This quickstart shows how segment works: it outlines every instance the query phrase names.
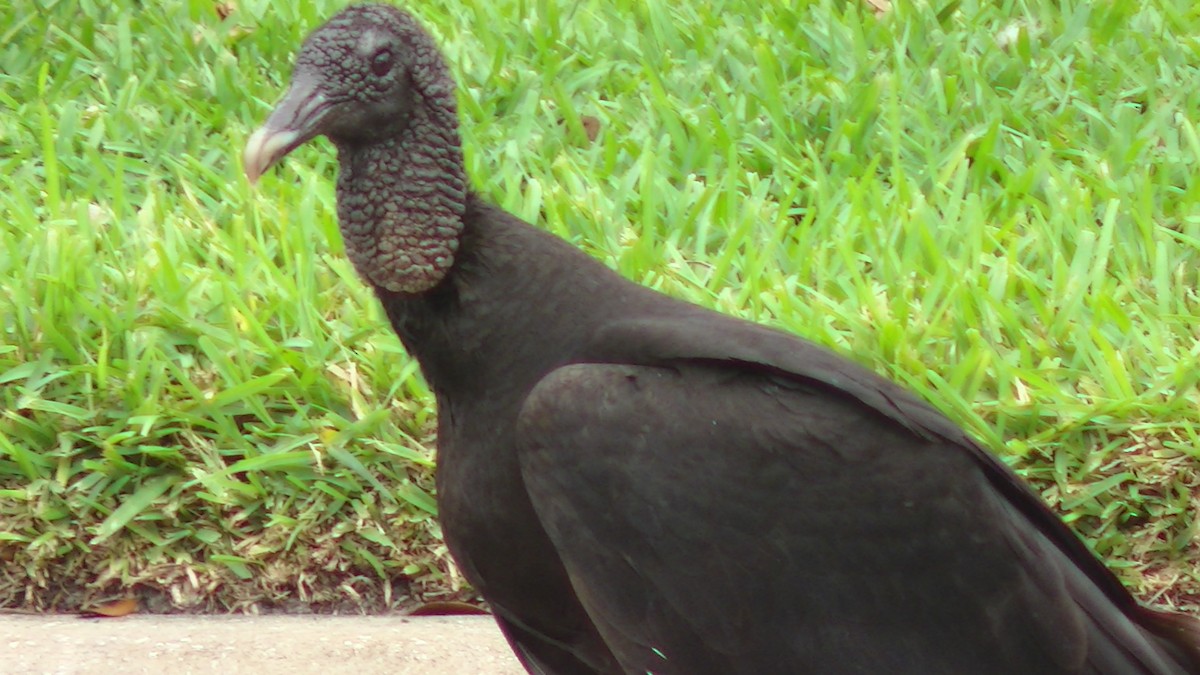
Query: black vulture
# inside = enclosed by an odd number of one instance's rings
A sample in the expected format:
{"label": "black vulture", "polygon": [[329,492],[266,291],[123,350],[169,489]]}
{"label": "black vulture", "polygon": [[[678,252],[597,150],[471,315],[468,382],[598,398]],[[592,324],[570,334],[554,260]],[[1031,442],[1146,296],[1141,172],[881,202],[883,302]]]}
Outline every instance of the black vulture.
{"label": "black vulture", "polygon": [[297,55],[289,90],[244,150],[245,171],[252,182],[297,146],[324,134],[338,151],[337,214],[349,257],[376,293],[393,326],[435,392],[439,414],[438,487],[445,541],[462,571],[488,602],[521,662],[531,673],[893,674],[1200,673],[1200,621],[1143,607],[1016,474],[930,405],[862,367],[792,335],[703,309],[629,282],[575,248],[492,205],[470,188],[463,166],[454,83],[434,41],[407,12],[383,5],[348,7],[308,36]]}

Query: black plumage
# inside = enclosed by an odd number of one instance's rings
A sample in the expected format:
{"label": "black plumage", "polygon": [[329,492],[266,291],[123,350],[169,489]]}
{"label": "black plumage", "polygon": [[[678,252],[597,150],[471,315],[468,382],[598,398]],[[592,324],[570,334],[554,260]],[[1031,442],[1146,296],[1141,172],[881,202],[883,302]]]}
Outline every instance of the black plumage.
{"label": "black plumage", "polygon": [[780,332],[708,311],[632,284],[563,242],[490,205],[470,189],[464,176],[452,79],[433,41],[408,14],[383,5],[347,8],[311,35],[300,49],[289,92],[246,148],[245,168],[251,181],[297,146],[319,134],[331,138],[339,154],[338,217],[350,258],[375,289],[394,327],[436,393],[439,416],[438,488],[445,541],[466,576],[486,598],[523,664],[534,673],[1193,673],[1200,672],[1200,629],[1192,618],[1143,608],[1016,475],[937,411],[897,386],[817,346]]}

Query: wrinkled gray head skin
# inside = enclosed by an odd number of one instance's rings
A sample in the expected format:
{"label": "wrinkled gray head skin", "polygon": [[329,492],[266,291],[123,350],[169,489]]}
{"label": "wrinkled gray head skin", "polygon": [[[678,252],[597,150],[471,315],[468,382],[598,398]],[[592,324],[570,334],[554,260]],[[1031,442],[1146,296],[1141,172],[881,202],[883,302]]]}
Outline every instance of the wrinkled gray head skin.
{"label": "wrinkled gray head skin", "polygon": [[321,134],[330,138],[339,150],[340,170],[337,189],[339,222],[349,256],[361,275],[377,287],[396,293],[417,294],[436,286],[451,268],[461,232],[467,187],[463,169],[453,81],[433,40],[410,15],[388,5],[365,5],[346,8],[308,36],[298,54],[289,89],[263,126],[248,139],[244,155],[244,168],[251,183],[298,146]]}

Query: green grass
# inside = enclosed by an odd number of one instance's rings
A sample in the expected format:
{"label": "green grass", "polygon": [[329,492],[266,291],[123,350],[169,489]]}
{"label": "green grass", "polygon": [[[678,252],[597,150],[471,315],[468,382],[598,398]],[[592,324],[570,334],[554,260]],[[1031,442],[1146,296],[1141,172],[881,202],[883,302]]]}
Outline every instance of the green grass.
{"label": "green grass", "polygon": [[[843,351],[930,398],[1019,469],[1135,590],[1158,603],[1200,606],[1200,549],[1195,542],[1200,451],[1200,11],[1191,0],[1110,3],[1046,0],[929,3],[901,0],[882,18],[855,2],[666,2],[662,0],[410,2],[439,38],[459,78],[467,160],[477,188],[512,211],[576,243],[632,279],[723,311],[777,325]],[[280,94],[301,37],[342,4],[242,2],[224,19],[211,2],[19,2],[0,35],[0,605],[64,609],[133,588],[151,609],[376,609],[466,593],[440,542],[432,484],[434,408],[429,392],[344,256],[334,217],[335,157],[324,140],[302,148],[253,191],[241,176],[240,147]]]}

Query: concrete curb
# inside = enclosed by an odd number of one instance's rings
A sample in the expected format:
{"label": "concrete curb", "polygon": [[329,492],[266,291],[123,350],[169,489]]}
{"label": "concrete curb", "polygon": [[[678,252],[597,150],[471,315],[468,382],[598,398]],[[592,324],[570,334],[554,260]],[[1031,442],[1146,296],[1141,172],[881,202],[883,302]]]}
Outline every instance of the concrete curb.
{"label": "concrete curb", "polygon": [[0,615],[0,669],[7,673],[68,674],[134,673],[276,675],[310,673],[367,675],[377,673],[416,675],[519,675],[524,673],[490,616],[409,617],[288,616],[133,615],[119,618],[87,619],[61,615]]}

